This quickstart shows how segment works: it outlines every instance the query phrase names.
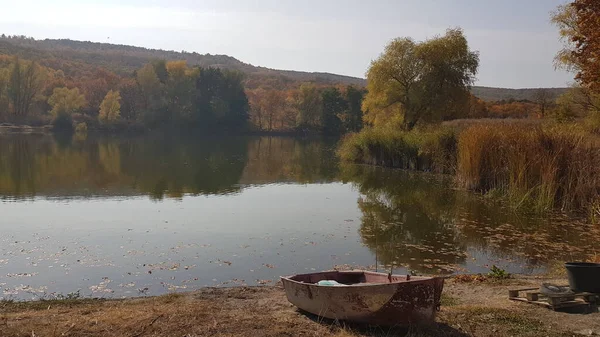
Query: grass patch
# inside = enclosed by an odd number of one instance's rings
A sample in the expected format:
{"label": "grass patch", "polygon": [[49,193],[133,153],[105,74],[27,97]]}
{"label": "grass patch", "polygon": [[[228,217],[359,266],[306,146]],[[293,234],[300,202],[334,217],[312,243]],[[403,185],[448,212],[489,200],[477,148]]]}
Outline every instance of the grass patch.
{"label": "grass patch", "polygon": [[442,293],[441,298],[441,305],[447,307],[451,306],[455,306],[459,304],[460,302],[458,298],[452,296],[445,293]]}
{"label": "grass patch", "polygon": [[546,332],[543,322],[533,318],[528,317],[522,314],[506,309],[488,308],[476,307],[467,311],[471,321],[485,324],[490,330],[505,331],[508,335],[527,336],[538,336]]}

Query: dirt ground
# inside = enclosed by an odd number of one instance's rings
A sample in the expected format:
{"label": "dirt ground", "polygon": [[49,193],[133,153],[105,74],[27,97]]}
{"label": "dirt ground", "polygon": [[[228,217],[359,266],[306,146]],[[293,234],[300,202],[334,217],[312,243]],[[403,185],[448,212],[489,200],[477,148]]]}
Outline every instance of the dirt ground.
{"label": "dirt ground", "polygon": [[[535,286],[546,280],[523,277],[519,277],[508,280],[461,282],[457,280],[447,280],[444,292],[442,307],[435,326],[418,328],[398,329],[350,326],[301,313],[286,300],[283,290],[280,286],[269,287],[204,289],[196,292],[127,300],[71,300],[27,302],[0,302],[0,337],[22,336],[34,337],[85,336],[121,337],[162,336],[190,337],[195,336],[332,336],[336,337],[359,336],[569,336],[600,335],[600,313],[595,310],[589,310],[585,313],[556,312],[540,307],[508,300],[507,295],[508,289]],[[553,280],[554,283],[565,284],[565,280]]]}

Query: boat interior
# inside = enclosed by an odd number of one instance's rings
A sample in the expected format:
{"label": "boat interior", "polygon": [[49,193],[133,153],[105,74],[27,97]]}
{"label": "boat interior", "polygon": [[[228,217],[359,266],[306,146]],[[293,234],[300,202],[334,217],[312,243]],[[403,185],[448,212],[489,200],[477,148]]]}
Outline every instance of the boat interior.
{"label": "boat interior", "polygon": [[319,281],[332,280],[344,285],[367,284],[375,284],[396,283],[409,281],[412,278],[408,275],[390,275],[379,273],[356,271],[331,271],[326,272],[296,275],[289,278],[294,281],[304,283],[317,284]]}

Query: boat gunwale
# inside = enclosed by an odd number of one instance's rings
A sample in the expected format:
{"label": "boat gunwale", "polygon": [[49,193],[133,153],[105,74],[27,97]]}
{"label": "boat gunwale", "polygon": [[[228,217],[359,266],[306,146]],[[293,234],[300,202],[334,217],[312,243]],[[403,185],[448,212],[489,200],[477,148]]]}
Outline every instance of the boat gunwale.
{"label": "boat gunwale", "polygon": [[[402,284],[413,284],[425,281],[436,280],[439,277],[412,276],[407,280],[390,282],[388,283],[360,283],[349,285],[335,286],[325,285],[321,285],[314,283],[308,283],[297,281],[292,279],[292,277],[304,275],[308,275],[321,274],[329,272],[348,273],[360,273],[385,276],[389,274],[367,271],[362,271],[358,270],[352,271],[337,271],[334,270],[330,271],[321,272],[302,274],[298,274],[287,276],[280,276],[280,279],[299,285],[304,285],[318,287],[338,289],[346,289],[349,287],[353,288],[382,286],[386,286]],[[394,277],[407,277],[410,275],[399,275],[391,275]]]}

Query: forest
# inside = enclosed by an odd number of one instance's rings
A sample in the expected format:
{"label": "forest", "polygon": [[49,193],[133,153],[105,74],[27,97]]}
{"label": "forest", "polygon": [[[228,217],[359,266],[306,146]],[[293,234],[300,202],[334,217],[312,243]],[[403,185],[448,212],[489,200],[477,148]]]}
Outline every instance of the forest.
{"label": "forest", "polygon": [[[64,40],[36,40],[23,36],[4,35],[0,35],[0,123],[36,126],[53,125],[55,130],[106,130],[110,131],[145,130],[165,127],[198,130],[236,130],[240,132],[302,133],[338,135],[362,129],[365,112],[363,100],[367,92],[364,80],[340,75],[271,70],[246,64],[228,56],[154,50],[136,47]],[[439,120],[479,118],[540,118],[555,106],[554,101],[561,89],[532,89],[528,91],[503,90],[494,88],[473,88],[470,92],[481,93],[482,99],[470,94],[459,109]]]}

